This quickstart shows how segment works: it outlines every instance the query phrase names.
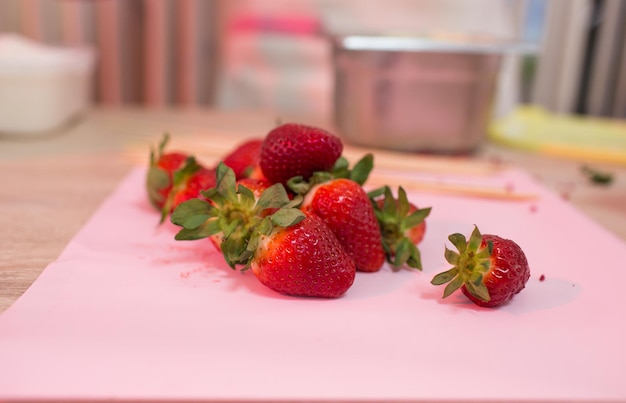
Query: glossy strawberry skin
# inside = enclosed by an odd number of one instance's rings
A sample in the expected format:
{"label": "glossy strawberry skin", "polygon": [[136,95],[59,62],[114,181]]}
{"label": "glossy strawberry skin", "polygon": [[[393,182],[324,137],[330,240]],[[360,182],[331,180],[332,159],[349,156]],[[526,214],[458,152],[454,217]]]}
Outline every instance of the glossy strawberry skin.
{"label": "glossy strawberry skin", "polygon": [[343,152],[343,144],[339,138],[322,129],[298,124],[288,123],[277,127],[268,133],[261,147],[260,166],[265,177],[272,183],[281,183],[286,184],[289,179],[295,176],[301,176],[307,181],[315,171],[330,171]]}
{"label": "glossy strawberry skin", "polygon": [[491,266],[488,272],[483,276],[483,282],[489,291],[490,301],[484,301],[471,294],[464,285],[460,289],[469,299],[479,306],[488,307],[494,307],[502,305],[510,300],[517,294],[523,290],[530,276],[530,272],[527,258],[519,245],[512,241],[495,235],[487,234],[482,235],[482,242],[481,247],[486,247],[488,241],[493,242],[493,251],[491,255]]}
{"label": "glossy strawberry skin", "polygon": [[195,172],[183,183],[176,189],[173,198],[171,209],[172,210],[178,206],[182,202],[195,198],[201,197],[201,191],[214,187],[216,183],[216,177],[215,170],[202,167]]}
{"label": "glossy strawberry skin", "polygon": [[337,179],[314,186],[307,195],[301,208],[307,209],[319,216],[331,229],[343,247],[355,262],[357,270],[365,272],[374,272],[380,270],[385,260],[385,252],[383,248],[381,233],[373,208],[367,194],[360,185],[350,179]]}
{"label": "glossy strawberry skin", "polygon": [[172,188],[173,182],[173,173],[184,165],[188,155],[180,152],[171,152],[161,155],[158,159],[150,168],[152,171],[156,169],[162,171],[167,176],[167,180],[158,183],[149,181],[147,182],[149,199],[152,205],[159,210],[162,209]]}
{"label": "glossy strawberry skin", "polygon": [[156,163],[157,167],[171,174],[176,170],[183,166],[184,163],[188,156],[187,154],[179,152],[168,152],[170,153],[163,154]]}
{"label": "glossy strawberry skin", "polygon": [[259,138],[255,138],[246,141],[240,144],[232,151],[223,158],[223,162],[235,172],[236,179],[249,178],[262,179],[263,177],[259,164],[260,160],[261,147],[264,139]]}
{"label": "glossy strawberry skin", "polygon": [[356,273],[355,263],[344,250],[335,236],[327,225],[318,217],[311,213],[306,213],[306,218],[297,224],[286,228],[277,228],[269,235],[263,237],[255,253],[251,266],[253,272],[260,282],[271,289],[285,295],[327,298],[336,298],[341,296],[352,286]]}

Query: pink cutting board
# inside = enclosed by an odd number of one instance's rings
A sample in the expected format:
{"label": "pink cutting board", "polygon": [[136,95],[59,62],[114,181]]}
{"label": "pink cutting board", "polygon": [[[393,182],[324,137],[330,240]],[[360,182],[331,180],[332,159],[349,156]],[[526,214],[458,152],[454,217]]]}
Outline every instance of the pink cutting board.
{"label": "pink cutting board", "polygon": [[[241,401],[402,401],[626,401],[626,330],[623,311],[626,306],[626,244],[591,221],[567,203],[535,183],[522,172],[508,171],[499,179],[540,195],[533,201],[502,201],[412,193],[409,198],[421,206],[433,206],[422,248],[424,272],[388,269],[372,274],[359,273],[347,295],[337,300],[304,299],[282,296],[262,286],[251,273],[242,274],[229,269],[207,241],[180,242],[173,239],[176,228],[169,224],[157,226],[158,216],[147,203],[143,186],[145,170],[138,167],[127,177],[65,249],[57,261],[50,264],[22,298],[0,316],[0,401],[30,399]],[[485,233],[496,233],[516,240],[526,252],[533,273],[526,289],[509,304],[498,309],[482,309],[467,302],[461,294],[442,301],[442,288],[430,285],[432,275],[449,267],[442,256],[448,233],[470,233],[474,223]]]}

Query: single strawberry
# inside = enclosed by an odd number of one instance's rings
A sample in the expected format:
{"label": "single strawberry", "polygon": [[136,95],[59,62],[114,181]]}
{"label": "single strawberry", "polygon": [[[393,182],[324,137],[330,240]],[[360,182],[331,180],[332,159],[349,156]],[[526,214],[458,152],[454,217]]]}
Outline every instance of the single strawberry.
{"label": "single strawberry", "polygon": [[252,191],[243,185],[237,186],[234,172],[224,164],[219,164],[217,170],[217,186],[202,193],[207,200],[196,198],[183,203],[172,212],[171,221],[182,228],[176,235],[177,240],[193,240],[217,235],[222,237],[220,245],[225,261],[234,269],[238,266],[243,266],[242,270],[251,269],[261,283],[274,290],[287,295],[334,298],[344,294],[354,281],[356,269],[352,260],[343,249],[330,229],[320,218],[310,213],[301,211],[298,207],[302,199],[291,200],[282,184],[277,183],[269,187],[257,198]]}
{"label": "single strawberry", "polygon": [[312,212],[318,216],[328,225],[350,257],[354,260],[357,270],[367,272],[375,272],[381,268],[385,260],[385,256],[379,227],[373,207],[365,190],[357,183],[349,179],[339,178],[315,185],[308,191],[302,204],[301,208]]}
{"label": "single strawberry", "polygon": [[330,171],[343,152],[343,145],[340,139],[332,134],[320,128],[292,123],[287,123],[279,126],[269,132],[265,138],[261,148],[260,166],[264,175],[270,182],[286,184],[289,179],[295,176],[301,176],[307,181],[315,171]]}
{"label": "single strawberry", "polygon": [[181,152],[164,152],[170,138],[169,134],[165,134],[156,150],[152,149],[150,154],[149,167],[146,179],[146,188],[150,203],[158,210],[162,209],[172,188],[174,172],[183,167],[189,155]]}
{"label": "single strawberry", "polygon": [[290,179],[287,184],[293,192],[304,197],[301,209],[310,211],[322,218],[331,229],[342,245],[355,262],[358,271],[373,272],[380,270],[385,260],[385,256],[380,232],[373,208],[367,195],[362,186],[366,181],[373,167],[373,154],[367,154],[350,169],[348,161],[343,157],[339,157],[331,171],[316,171],[307,181],[301,176],[297,176]]}
{"label": "single strawberry", "polygon": [[417,246],[423,239],[426,228],[425,219],[431,212],[431,207],[419,209],[408,200],[405,190],[399,186],[397,199],[393,197],[390,187],[386,186],[372,191],[369,194],[381,232],[387,261],[395,267],[399,267],[405,265],[422,270],[420,250]]}
{"label": "single strawberry", "polygon": [[237,146],[223,158],[222,162],[233,170],[237,179],[247,178],[262,179],[264,178],[259,164],[260,158],[261,147],[264,139],[260,138],[254,138],[245,141]]}
{"label": "single strawberry", "polygon": [[280,293],[289,295],[330,298],[337,298],[344,294],[353,284],[356,273],[355,263],[345,251],[331,230],[322,219],[307,210],[305,219],[295,225],[287,227],[276,226],[269,234],[260,236],[256,250],[249,263],[253,272],[262,284]]}
{"label": "single strawberry", "polygon": [[513,241],[489,234],[482,235],[476,225],[468,241],[463,235],[458,233],[450,235],[448,239],[457,248],[458,252],[445,248],[445,259],[454,266],[447,271],[437,274],[430,282],[435,285],[447,284],[444,291],[443,298],[447,297],[459,288],[471,301],[480,306],[487,307],[497,307],[507,302],[524,289],[530,275],[529,266],[525,255],[520,246]]}

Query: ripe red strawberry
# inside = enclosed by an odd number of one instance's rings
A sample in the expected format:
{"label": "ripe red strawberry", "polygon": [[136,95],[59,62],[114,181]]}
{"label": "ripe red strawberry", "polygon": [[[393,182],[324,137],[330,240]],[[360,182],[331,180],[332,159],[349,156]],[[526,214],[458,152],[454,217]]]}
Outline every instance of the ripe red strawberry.
{"label": "ripe red strawberry", "polygon": [[270,131],[265,138],[261,148],[260,166],[264,175],[270,182],[286,184],[289,179],[296,176],[301,176],[307,181],[315,171],[330,171],[343,152],[343,145],[340,139],[327,131],[319,128],[291,123],[281,125]]}
{"label": "ripe red strawberry", "polygon": [[175,177],[174,185],[170,193],[172,200],[170,210],[171,211],[181,203],[193,198],[202,197],[201,191],[209,189],[215,186],[216,182],[216,173],[215,169],[209,169],[198,165],[197,169],[185,176]]}
{"label": "ripe red strawberry", "polygon": [[301,208],[312,212],[321,218],[328,225],[350,257],[354,260],[357,270],[367,272],[375,272],[381,268],[385,260],[385,253],[382,242],[381,234],[374,210],[367,194],[359,184],[349,179],[339,178],[313,186],[306,195]]}
{"label": "ripe red strawberry", "polygon": [[201,193],[207,200],[196,198],[180,204],[172,213],[171,222],[182,227],[175,237],[179,240],[190,240],[210,237],[218,234],[222,239],[220,247],[226,262],[233,268],[243,264],[243,270],[250,268],[263,284],[276,291],[290,295],[334,298],[343,294],[353,283],[356,270],[352,260],[343,249],[332,232],[320,218],[294,207],[302,200],[292,201],[281,183],[269,187],[257,198],[253,191],[244,186],[236,186],[234,171],[221,163],[217,169],[217,186]]}
{"label": "ripe red strawberry", "polygon": [[344,250],[331,230],[321,219],[311,212],[306,212],[306,218],[293,226],[285,227],[275,227],[271,233],[260,237],[256,251],[250,262],[251,269],[260,282],[270,288],[280,293],[289,295],[331,298],[336,298],[344,294],[353,284],[356,272],[354,261]]}
{"label": "ripe red strawberry", "polygon": [[261,137],[247,140],[240,144],[233,150],[223,158],[223,163],[233,170],[237,179],[247,178],[262,179],[263,175],[259,165],[261,148],[263,141]]}
{"label": "ripe red strawberry", "polygon": [[450,270],[440,273],[433,278],[431,284],[440,285],[448,283],[444,291],[443,298],[447,297],[459,288],[471,301],[480,306],[487,307],[497,307],[509,301],[524,288],[530,276],[530,271],[526,256],[518,244],[513,241],[489,234],[481,235],[480,231],[475,227],[468,242],[462,234],[452,234],[448,238],[457,249],[458,253],[445,247],[445,259],[454,266]]}
{"label": "ripe red strawberry", "polygon": [[422,241],[426,228],[425,218],[430,214],[431,207],[419,209],[408,200],[405,190],[400,186],[398,190],[398,198],[394,197],[389,187],[385,186],[369,193],[380,228],[387,259],[394,267],[399,267],[405,264],[421,270],[421,255],[417,245]]}
{"label": "ripe red strawberry", "polygon": [[151,149],[149,168],[146,180],[146,187],[149,201],[156,209],[161,210],[166,201],[172,186],[174,172],[183,167],[189,155],[181,152],[169,152],[165,153],[165,148],[169,140],[169,135],[165,134],[156,151]]}

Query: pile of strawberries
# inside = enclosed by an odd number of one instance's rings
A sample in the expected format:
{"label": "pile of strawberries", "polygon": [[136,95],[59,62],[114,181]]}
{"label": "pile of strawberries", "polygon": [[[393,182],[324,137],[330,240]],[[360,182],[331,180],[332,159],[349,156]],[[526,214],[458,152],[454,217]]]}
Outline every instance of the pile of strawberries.
{"label": "pile of strawberries", "polygon": [[[342,154],[344,146],[338,137],[320,128],[287,122],[275,128],[264,137],[248,140],[234,149],[214,167],[203,167],[192,155],[181,152],[166,152],[167,135],[156,151],[152,151],[146,184],[149,200],[161,213],[161,222],[168,218],[181,228],[175,238],[179,240],[193,240],[209,238],[231,268],[243,270],[251,269],[258,280],[269,288],[285,295],[332,298],[344,295],[353,284],[357,272],[377,272],[387,262],[395,267],[407,266],[421,270],[420,250],[417,246],[423,239],[430,208],[418,208],[408,200],[403,188],[399,187],[395,195],[387,185],[366,193],[363,187],[373,167],[373,156],[369,153],[351,167]],[[476,228],[468,243],[461,234],[453,234],[449,238],[461,253],[446,250],[446,257],[455,267],[434,277],[433,284],[449,283],[444,296],[459,288],[467,295],[475,297],[485,306],[492,306],[487,278],[497,269],[489,264],[502,243],[513,242],[486,234],[484,246],[478,242],[484,238]],[[506,300],[523,289],[529,275],[528,266],[521,263],[518,285]]]}

